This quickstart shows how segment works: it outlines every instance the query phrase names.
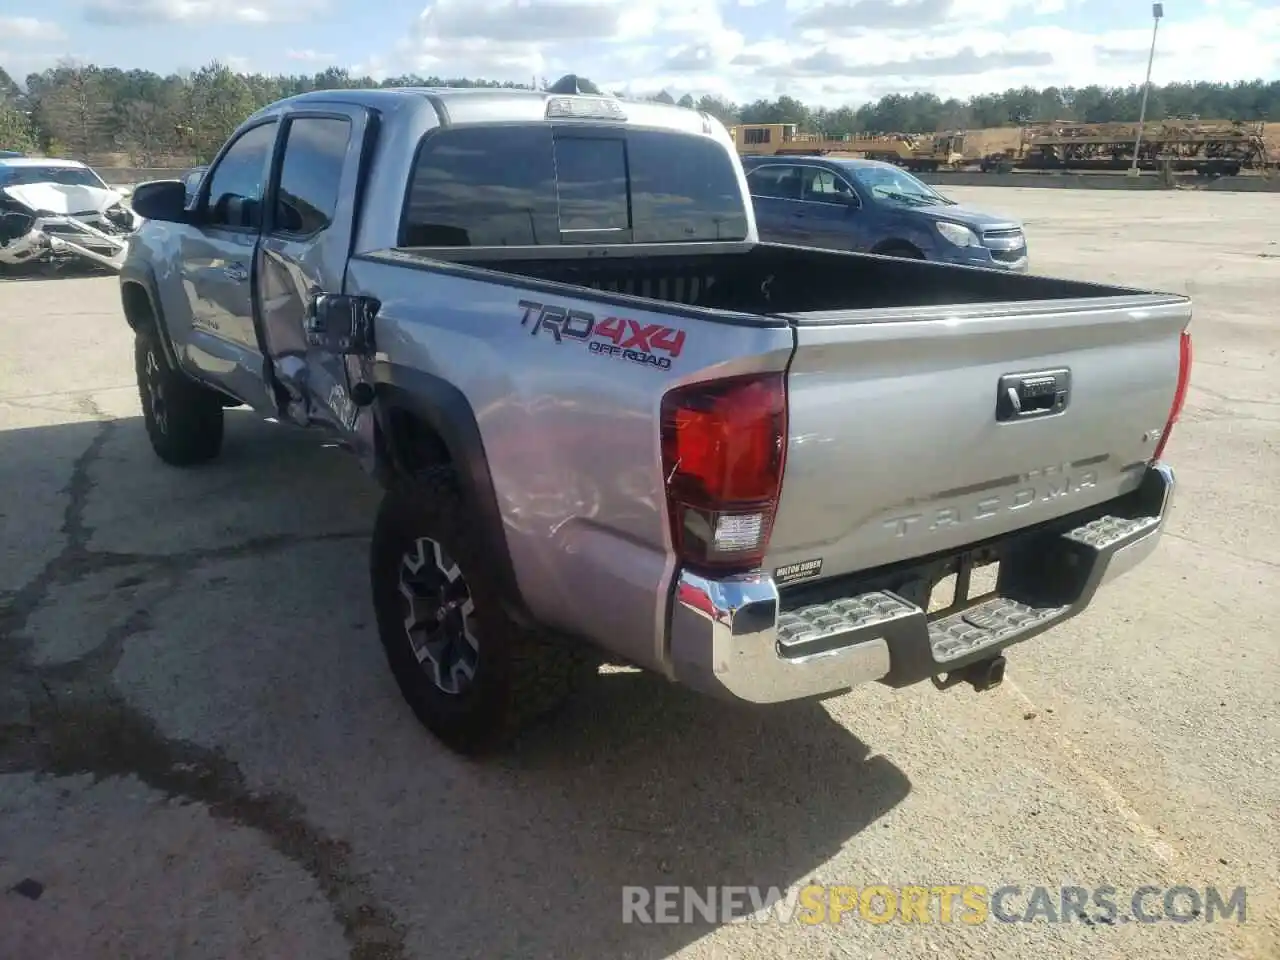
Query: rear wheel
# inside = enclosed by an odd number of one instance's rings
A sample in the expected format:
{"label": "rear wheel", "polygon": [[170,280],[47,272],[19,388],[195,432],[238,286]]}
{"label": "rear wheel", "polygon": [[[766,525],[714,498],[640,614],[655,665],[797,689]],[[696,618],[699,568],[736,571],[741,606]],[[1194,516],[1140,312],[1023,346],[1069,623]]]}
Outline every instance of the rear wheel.
{"label": "rear wheel", "polygon": [[500,745],[524,727],[560,707],[592,662],[589,655],[516,623],[503,608],[492,567],[462,497],[453,468],[438,465],[410,481],[392,480],[376,517],[370,555],[371,584],[380,637],[388,663],[401,692],[420,722],[451,749],[464,754],[476,754]]}
{"label": "rear wheel", "polygon": [[190,466],[211,460],[220,452],[224,430],[223,399],[221,395],[192,381],[170,365],[155,328],[149,323],[140,323],[135,333],[135,367],[144,423],[153,451],[166,463],[176,466]]}

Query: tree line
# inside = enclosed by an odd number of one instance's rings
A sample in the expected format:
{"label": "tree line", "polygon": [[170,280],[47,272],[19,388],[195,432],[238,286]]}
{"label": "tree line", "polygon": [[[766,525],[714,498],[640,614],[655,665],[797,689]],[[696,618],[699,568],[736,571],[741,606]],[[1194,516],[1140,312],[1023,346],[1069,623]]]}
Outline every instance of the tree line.
{"label": "tree line", "polygon": [[[123,154],[133,166],[174,166],[207,162],[238,123],[256,109],[282,97],[319,89],[422,86],[532,88],[533,84],[405,75],[378,82],[335,67],[310,76],[243,74],[217,61],[189,74],[164,76],[146,70],[128,70],[67,62],[27,77],[21,86],[0,67],[0,148],[90,160]],[[832,135],[899,132],[912,133],[1011,126],[1054,120],[1093,122],[1134,121],[1138,115],[1142,87],[1089,87],[1018,88],[964,99],[939,97],[931,93],[892,94],[857,107],[814,108],[788,96],[739,104],[714,96],[674,98],[664,90],[649,99],[697,107],[727,123],[795,123],[802,131]],[[1147,110],[1148,119],[1191,118],[1238,120],[1280,120],[1280,80],[1227,83],[1175,83],[1151,88]],[[581,90],[600,92],[588,79],[580,78]]]}

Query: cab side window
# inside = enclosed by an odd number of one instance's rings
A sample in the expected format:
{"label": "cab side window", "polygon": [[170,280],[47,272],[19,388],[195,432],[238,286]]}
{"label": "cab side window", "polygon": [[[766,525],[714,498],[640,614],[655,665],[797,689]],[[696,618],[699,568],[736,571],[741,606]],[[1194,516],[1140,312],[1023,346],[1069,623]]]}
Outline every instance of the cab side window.
{"label": "cab side window", "polygon": [[801,171],[796,166],[780,165],[773,165],[754,169],[747,176],[751,196],[763,198],[795,200],[801,199]]}
{"label": "cab side window", "polygon": [[338,202],[339,190],[351,133],[351,123],[347,118],[303,117],[290,120],[287,127],[272,232],[302,236],[309,236],[324,230],[333,222]]}
{"label": "cab side window", "polygon": [[270,121],[243,132],[224,154],[211,174],[207,200],[205,225],[240,230],[260,228],[262,221],[262,204],[277,128],[276,121]]}

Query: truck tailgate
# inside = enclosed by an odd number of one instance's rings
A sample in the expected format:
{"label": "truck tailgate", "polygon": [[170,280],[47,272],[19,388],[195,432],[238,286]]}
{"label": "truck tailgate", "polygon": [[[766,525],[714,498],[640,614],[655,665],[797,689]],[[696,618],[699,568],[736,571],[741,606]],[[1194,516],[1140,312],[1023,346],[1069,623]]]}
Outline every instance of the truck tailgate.
{"label": "truck tailgate", "polygon": [[788,446],[781,495],[765,569],[825,578],[954,549],[1090,507],[1135,489],[1157,445],[1173,401],[1179,374],[1180,334],[1192,318],[1189,299],[1160,293],[1075,300],[795,315],[797,346],[788,373]]}

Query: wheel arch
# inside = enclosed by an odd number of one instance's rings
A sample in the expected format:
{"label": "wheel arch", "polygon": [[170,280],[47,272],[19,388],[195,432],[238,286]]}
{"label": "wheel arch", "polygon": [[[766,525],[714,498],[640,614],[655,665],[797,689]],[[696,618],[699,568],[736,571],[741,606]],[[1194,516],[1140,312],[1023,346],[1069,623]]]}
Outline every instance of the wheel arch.
{"label": "wheel arch", "polygon": [[919,259],[927,259],[924,253],[917,244],[900,237],[895,237],[878,242],[871,250],[872,254],[887,256],[904,254]]}
{"label": "wheel arch", "polygon": [[384,485],[412,480],[414,474],[432,466],[450,464],[455,470],[467,510],[472,512],[487,555],[492,558],[494,576],[510,616],[529,625],[534,621],[522,596],[509,551],[504,523],[479,426],[470,402],[455,385],[426,372],[383,365],[378,372],[374,408],[377,437],[377,474]]}
{"label": "wheel arch", "polygon": [[215,386],[191,375],[181,362],[165,321],[154,275],[149,266],[132,265],[121,272],[120,291],[122,309],[130,329],[136,332],[142,327],[149,326],[155,333],[167,362],[173,369],[181,372],[195,383],[219,395],[225,408],[242,405],[244,401],[230,394],[220,385]]}
{"label": "wheel arch", "polygon": [[158,336],[167,361],[175,369],[183,369],[179,362],[165,323],[153,271],[146,265],[126,264],[120,275],[120,293],[123,312],[130,329],[136,332],[141,325],[150,324]]}

